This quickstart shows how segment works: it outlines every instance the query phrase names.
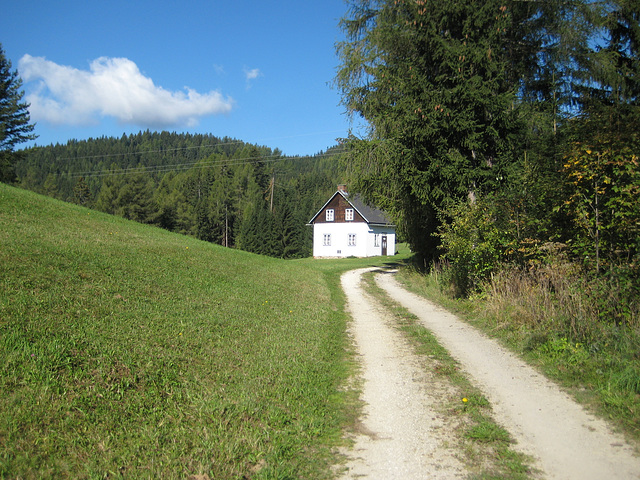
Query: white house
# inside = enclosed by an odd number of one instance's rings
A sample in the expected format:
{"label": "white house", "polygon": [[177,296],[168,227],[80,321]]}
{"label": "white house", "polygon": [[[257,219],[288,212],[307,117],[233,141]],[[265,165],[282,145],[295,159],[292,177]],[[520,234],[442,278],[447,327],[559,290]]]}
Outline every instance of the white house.
{"label": "white house", "polygon": [[357,195],[353,197],[349,195],[344,185],[340,185],[335,193],[309,222],[313,227],[313,257],[365,257],[385,255],[394,255],[396,239],[395,226],[389,222],[383,212],[369,207],[362,202]]}

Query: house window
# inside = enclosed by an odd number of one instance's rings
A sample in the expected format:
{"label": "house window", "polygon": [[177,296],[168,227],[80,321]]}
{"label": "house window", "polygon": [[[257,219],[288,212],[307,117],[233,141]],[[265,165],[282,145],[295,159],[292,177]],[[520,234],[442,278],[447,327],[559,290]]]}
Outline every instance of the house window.
{"label": "house window", "polygon": [[331,246],[331,234],[324,234],[323,239],[323,246]]}
{"label": "house window", "polygon": [[348,246],[356,246],[356,234],[349,234],[348,237]]}
{"label": "house window", "polygon": [[374,237],[374,247],[379,247],[380,245],[380,234],[375,234]]}
{"label": "house window", "polygon": [[353,221],[354,219],[354,209],[346,209],[345,212],[345,220],[348,221]]}
{"label": "house window", "polygon": [[330,222],[334,221],[334,209],[327,209],[326,212],[326,221]]}

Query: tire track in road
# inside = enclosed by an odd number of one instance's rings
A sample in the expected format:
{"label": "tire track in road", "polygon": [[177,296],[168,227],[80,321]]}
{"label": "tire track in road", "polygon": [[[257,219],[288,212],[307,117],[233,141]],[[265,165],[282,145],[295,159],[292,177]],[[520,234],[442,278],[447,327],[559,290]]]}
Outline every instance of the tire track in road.
{"label": "tire track in road", "polygon": [[573,480],[640,479],[640,460],[621,436],[614,433],[606,422],[588,413],[557,386],[497,343],[453,315],[425,299],[403,289],[390,273],[376,275],[376,281],[393,299],[419,318],[420,322],[435,335],[441,345],[448,350],[492,404],[496,419],[517,441],[516,449],[534,457],[540,470],[546,479]]}
{"label": "tire track in road", "polygon": [[435,410],[427,374],[420,365],[419,360],[400,332],[387,323],[386,314],[360,286],[361,274],[371,269],[363,269],[345,273],[341,279],[343,289],[347,295],[348,309],[352,316],[351,333],[361,360],[363,387],[364,414],[353,449],[345,453],[349,459],[342,478],[347,479],[359,478],[416,480],[433,479],[449,480],[466,478],[467,474],[455,456],[456,452],[446,445],[451,439],[443,421],[442,415]]}

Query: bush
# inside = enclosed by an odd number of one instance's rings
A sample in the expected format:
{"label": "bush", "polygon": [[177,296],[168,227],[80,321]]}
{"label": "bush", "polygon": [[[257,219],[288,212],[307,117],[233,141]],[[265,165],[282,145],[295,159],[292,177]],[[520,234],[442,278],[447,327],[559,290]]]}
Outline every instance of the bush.
{"label": "bush", "polygon": [[441,240],[441,247],[444,251],[442,267],[442,280],[445,286],[454,297],[463,297],[478,290],[484,281],[488,279],[499,264],[508,243],[508,231],[500,225],[499,217],[495,214],[495,207],[492,203],[479,200],[473,203],[461,202],[450,207],[446,213],[450,221],[444,222],[438,234]]}
{"label": "bush", "polygon": [[485,283],[483,290],[487,299],[486,307],[490,315],[503,316],[505,311],[511,312],[509,322],[522,325],[532,332],[538,330],[559,338],[566,337],[577,342],[598,342],[610,334],[611,328],[624,325],[634,329],[639,327],[640,310],[637,301],[637,290],[631,282],[625,281],[613,271],[608,275],[591,276],[564,255],[556,252],[543,263],[531,266],[527,269],[504,266]]}

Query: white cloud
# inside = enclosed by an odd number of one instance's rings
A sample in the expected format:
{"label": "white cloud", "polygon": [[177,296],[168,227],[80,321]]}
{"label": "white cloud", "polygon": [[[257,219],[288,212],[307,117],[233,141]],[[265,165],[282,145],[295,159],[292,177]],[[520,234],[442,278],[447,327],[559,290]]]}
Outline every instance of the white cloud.
{"label": "white cloud", "polygon": [[261,71],[257,68],[249,70],[250,69],[245,69],[245,74],[247,81],[252,80],[257,78],[261,76]]}
{"label": "white cloud", "polygon": [[233,106],[233,100],[217,91],[202,94],[187,87],[182,91],[171,92],[155,85],[152,80],[142,74],[135,63],[125,58],[100,57],[91,63],[88,71],[60,65],[40,57],[25,55],[20,59],[18,69],[24,82],[38,82],[37,86],[25,96],[25,100],[31,104],[30,113],[32,120],[60,124],[83,125],[97,123],[99,117],[113,117],[121,123],[142,126],[165,127],[182,125],[191,126],[196,125],[201,117],[229,112]]}
{"label": "white cloud", "polygon": [[245,75],[246,81],[246,86],[247,90],[251,88],[252,82],[254,80],[262,76],[262,73],[259,68],[249,69],[246,66],[243,70]]}

